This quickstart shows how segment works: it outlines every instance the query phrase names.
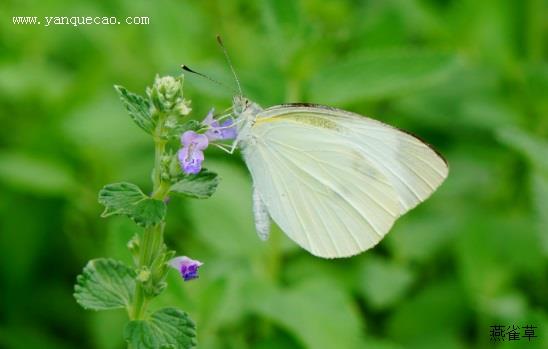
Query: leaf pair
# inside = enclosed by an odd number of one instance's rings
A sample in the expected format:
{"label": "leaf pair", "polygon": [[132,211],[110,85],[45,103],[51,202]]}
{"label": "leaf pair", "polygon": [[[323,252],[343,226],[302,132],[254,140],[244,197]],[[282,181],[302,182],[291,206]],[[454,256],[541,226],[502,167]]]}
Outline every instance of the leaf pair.
{"label": "leaf pair", "polygon": [[[139,225],[146,228],[159,224],[164,219],[166,212],[166,204],[162,201],[151,198],[143,193],[137,185],[126,182],[120,182],[107,185],[100,190],[98,200],[105,208],[101,216],[106,217],[113,215],[126,215]],[[203,199],[210,197],[215,191],[218,185],[219,181],[217,174],[205,170],[196,175],[192,175],[182,176],[180,180],[171,186],[170,193],[194,198]]]}
{"label": "leaf pair", "polygon": [[[86,309],[95,310],[104,310],[124,308],[129,309],[133,301],[135,285],[135,272],[130,268],[121,262],[111,259],[102,258],[89,261],[82,274],[78,276],[74,295],[78,303]],[[164,308],[154,312],[147,320],[132,320],[125,326],[124,337],[133,349],[195,348],[196,344],[196,329],[194,323],[185,312],[174,308]]]}

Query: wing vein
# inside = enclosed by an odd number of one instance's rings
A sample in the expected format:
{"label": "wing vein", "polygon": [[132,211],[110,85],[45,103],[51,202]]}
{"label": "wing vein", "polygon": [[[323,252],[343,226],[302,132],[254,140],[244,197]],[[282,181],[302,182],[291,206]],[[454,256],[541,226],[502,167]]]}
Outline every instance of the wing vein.
{"label": "wing vein", "polygon": [[[278,151],[277,152],[281,155],[288,161],[305,173],[310,177],[314,179],[325,186],[329,188],[335,193],[355,211],[372,229],[376,234],[382,237],[383,235],[379,232],[378,228],[373,225],[369,219],[358,210],[352,202],[351,202],[343,195],[337,189],[321,180],[316,176],[309,172],[309,171],[299,167],[294,161],[282,153]],[[375,203],[380,207],[386,210],[386,212],[391,213],[381,205],[375,200],[366,192],[364,193]],[[358,246],[360,246],[353,232],[351,235],[353,239],[357,242]],[[329,173],[329,171],[325,171],[325,168],[321,165],[320,165],[324,172]],[[317,160],[315,157],[311,157],[321,163],[322,161]],[[305,154],[307,152],[302,152]]]}
{"label": "wing vein", "polygon": [[[445,175],[441,172],[429,162],[425,161],[422,157],[412,154],[408,155],[412,156],[428,166],[442,178],[445,178]],[[440,157],[427,145],[423,143],[415,143],[409,142],[415,146],[424,146],[428,151],[433,152],[436,158]],[[385,144],[385,140],[381,137],[376,137],[373,132],[368,132],[368,135],[372,138],[376,139],[376,140]],[[391,132],[396,131],[402,133],[406,136],[411,137],[411,136],[397,129],[387,125],[390,129]],[[394,153],[399,153],[397,147],[391,146],[389,143],[385,145],[390,148]],[[375,130],[377,131],[381,130],[381,132],[385,132],[388,136],[392,134],[386,131],[388,130],[379,129]],[[417,140],[414,137],[413,140]]]}
{"label": "wing vein", "polygon": [[[298,211],[299,210],[295,210],[295,214],[297,218],[297,220],[302,228],[307,240],[310,247],[312,248],[313,245],[310,237],[308,232]],[[287,186],[284,181],[282,175],[277,177],[281,179],[280,181],[282,186],[285,191],[285,193],[289,193],[288,187]],[[297,207],[293,201],[291,195],[286,195],[289,199],[292,207]],[[275,176],[272,176],[274,185],[278,188],[278,185],[275,180]],[[272,167],[265,161],[271,173],[273,173]],[[269,150],[268,149],[268,148],[265,144],[265,149]],[[259,146],[259,151],[260,151],[262,155],[262,152]],[[279,193],[283,193],[278,190],[277,191]],[[263,157],[264,159],[264,154]]]}
{"label": "wing vein", "polygon": [[[391,173],[400,180],[419,201],[423,200],[421,198],[412,186],[403,178],[388,166],[384,164],[380,161],[377,158],[377,163],[379,164],[385,169]],[[361,145],[360,148],[364,153],[366,152]]]}
{"label": "wing vein", "polygon": [[[362,192],[368,197],[380,208],[391,215],[394,215],[390,210],[373,198],[366,192]],[[301,152],[306,156],[317,162],[319,164],[323,164],[330,165],[328,162],[324,161],[307,152]],[[272,141],[272,142],[284,147],[286,147],[300,152],[300,150],[296,148],[286,144],[276,141]],[[371,178],[387,185],[391,185],[391,183],[388,183],[370,175],[365,173],[361,173]],[[320,180],[315,176],[306,171],[307,174],[326,186],[328,186],[324,182]],[[329,171],[325,171],[325,167],[321,166],[324,172],[329,174]],[[343,170],[347,173],[350,172],[345,169]],[[286,155],[285,158],[289,159]],[[333,189],[330,185],[329,188]]]}
{"label": "wing vein", "polygon": [[[337,253],[340,253],[340,248],[333,238],[329,232],[329,229],[321,217],[319,217],[331,242]],[[279,156],[276,151],[271,150],[272,154],[276,157],[279,163],[283,166],[289,171],[295,172],[295,170],[291,170],[284,162]],[[297,176],[298,180],[306,186],[313,190],[317,193],[324,194],[316,189],[310,186],[311,185]],[[346,229],[355,241],[358,247],[361,249],[360,243],[356,239],[353,233],[345,226]],[[301,171],[306,173],[311,177],[317,180],[316,177],[310,175],[308,172],[301,169],[293,162],[290,161],[292,165]],[[329,212],[329,208],[325,208],[322,203],[322,207],[323,207]],[[318,203],[321,203],[321,200],[318,200]],[[286,155],[283,157],[287,159]],[[322,182],[318,181],[319,182],[323,184]],[[337,219],[341,219],[337,217]]]}

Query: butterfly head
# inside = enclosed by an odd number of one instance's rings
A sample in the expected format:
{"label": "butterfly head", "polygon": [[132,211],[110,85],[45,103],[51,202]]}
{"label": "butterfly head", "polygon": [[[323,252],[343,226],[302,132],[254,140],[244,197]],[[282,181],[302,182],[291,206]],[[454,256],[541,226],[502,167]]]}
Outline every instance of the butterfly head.
{"label": "butterfly head", "polygon": [[240,95],[236,95],[233,99],[233,109],[235,114],[238,115],[242,114],[248,107],[249,106],[251,102],[246,98]]}
{"label": "butterfly head", "polygon": [[238,138],[240,141],[240,146],[242,149],[245,148],[248,143],[250,134],[250,129],[255,123],[257,116],[263,109],[257,104],[246,98],[241,95],[236,95],[233,99],[233,114],[235,117],[235,122],[238,126]]}
{"label": "butterfly head", "polygon": [[259,105],[246,98],[241,95],[236,95],[233,99],[233,110],[235,115],[239,118],[245,115],[248,119],[250,116],[254,117],[263,109]]}

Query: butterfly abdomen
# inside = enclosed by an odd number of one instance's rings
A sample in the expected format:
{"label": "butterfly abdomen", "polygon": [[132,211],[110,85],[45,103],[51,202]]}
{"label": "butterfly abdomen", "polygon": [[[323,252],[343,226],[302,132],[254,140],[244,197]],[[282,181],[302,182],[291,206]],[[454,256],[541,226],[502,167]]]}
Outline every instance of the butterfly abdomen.
{"label": "butterfly abdomen", "polygon": [[268,213],[267,208],[262,199],[258,191],[255,187],[253,190],[253,210],[255,222],[256,231],[261,240],[265,241],[269,238],[270,228],[270,218]]}

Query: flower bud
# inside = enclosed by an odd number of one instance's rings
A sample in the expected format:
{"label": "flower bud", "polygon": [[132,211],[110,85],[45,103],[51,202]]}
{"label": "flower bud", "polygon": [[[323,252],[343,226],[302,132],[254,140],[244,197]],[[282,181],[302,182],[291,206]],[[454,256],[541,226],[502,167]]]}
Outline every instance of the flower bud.
{"label": "flower bud", "polygon": [[132,237],[132,238],[127,244],[127,248],[128,248],[135,262],[137,262],[139,259],[140,240],[138,235],[137,234]]}
{"label": "flower bud", "polygon": [[174,108],[174,110],[177,114],[181,116],[185,116],[189,114],[190,113],[192,109],[190,106],[190,101],[180,98],[177,102]]}
{"label": "flower bud", "polygon": [[145,266],[146,267],[142,267],[139,271],[136,277],[136,280],[143,283],[147,282],[150,278],[151,274],[151,271]]}
{"label": "flower bud", "polygon": [[183,76],[175,78],[171,76],[158,77],[158,74],[152,87],[147,88],[147,94],[151,101],[155,109],[164,112],[171,111],[176,105],[180,104],[180,101],[184,101],[183,96]]}

